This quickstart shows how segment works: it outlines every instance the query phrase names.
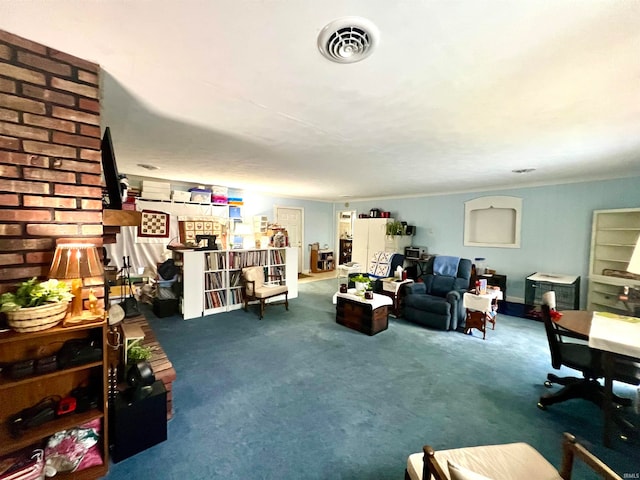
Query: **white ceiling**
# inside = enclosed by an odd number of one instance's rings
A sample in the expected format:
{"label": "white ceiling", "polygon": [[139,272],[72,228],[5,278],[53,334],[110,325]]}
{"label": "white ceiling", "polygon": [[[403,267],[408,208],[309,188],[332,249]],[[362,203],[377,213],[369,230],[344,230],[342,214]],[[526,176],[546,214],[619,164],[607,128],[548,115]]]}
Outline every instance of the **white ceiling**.
{"label": "white ceiling", "polygon": [[[111,129],[120,172],[208,185],[222,185],[270,194],[325,200],[443,193],[640,175],[640,0],[361,0],[110,0],[1,0],[0,28],[102,65],[103,73],[102,122]],[[317,51],[317,35],[328,22],[347,15],[363,16],[378,27],[381,40],[372,55],[356,64],[337,64],[326,59]],[[159,169],[150,173],[137,164],[153,164]],[[515,174],[513,169],[536,168],[531,174]]]}

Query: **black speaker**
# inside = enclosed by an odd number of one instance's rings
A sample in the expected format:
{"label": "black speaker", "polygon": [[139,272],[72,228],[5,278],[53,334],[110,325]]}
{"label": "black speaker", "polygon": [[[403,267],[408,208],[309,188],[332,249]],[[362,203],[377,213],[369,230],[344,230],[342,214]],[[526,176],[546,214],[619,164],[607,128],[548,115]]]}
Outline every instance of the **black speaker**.
{"label": "black speaker", "polygon": [[111,458],[115,463],[130,457],[167,439],[167,405],[166,392],[163,382],[159,380],[151,384],[151,393],[147,396],[132,403],[127,395],[118,395],[115,400],[110,417],[110,436]]}

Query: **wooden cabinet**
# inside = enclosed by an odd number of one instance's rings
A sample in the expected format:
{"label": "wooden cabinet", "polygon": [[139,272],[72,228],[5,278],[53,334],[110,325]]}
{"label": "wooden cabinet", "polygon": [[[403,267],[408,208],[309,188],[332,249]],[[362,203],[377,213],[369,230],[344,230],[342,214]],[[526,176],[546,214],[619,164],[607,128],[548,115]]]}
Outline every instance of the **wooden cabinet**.
{"label": "wooden cabinet", "polygon": [[335,270],[335,261],[334,254],[332,250],[312,249],[310,256],[310,268],[312,273],[318,273]]}
{"label": "wooden cabinet", "polygon": [[[55,478],[93,479],[105,476],[108,470],[108,445],[107,370],[106,321],[101,322],[67,327],[55,327],[42,331],[29,333],[5,332],[0,334],[0,365],[9,365],[22,361],[42,358],[57,354],[65,341],[77,338],[89,338],[102,347],[102,358],[88,363],[40,374],[35,374],[19,379],[12,379],[6,375],[0,376],[0,456],[46,441],[54,433],[81,425],[100,418],[101,428],[99,446],[103,461],[103,465],[91,467],[78,472],[66,474],[59,473]],[[46,397],[55,396],[62,398],[69,396],[74,389],[91,384],[98,396],[97,406],[79,413],[69,413],[23,431],[19,437],[12,436],[8,424],[9,418],[25,409],[35,405]]]}
{"label": "wooden cabinet", "polygon": [[340,239],[339,256],[339,264],[344,264],[352,261],[352,239]]}
{"label": "wooden cabinet", "polygon": [[288,299],[296,298],[298,294],[297,265],[297,248],[287,247],[249,250],[214,250],[210,251],[186,250],[181,251],[183,264],[183,290],[182,311],[184,320],[234,310],[242,307],[242,281],[241,276],[242,268],[257,265],[264,266],[269,275],[281,275],[289,289]]}
{"label": "wooden cabinet", "polygon": [[372,304],[352,300],[338,296],[336,308],[336,322],[350,328],[371,336],[388,329],[388,306],[386,305],[373,309]]}
{"label": "wooden cabinet", "polygon": [[635,314],[635,305],[620,299],[626,286],[635,291],[640,290],[640,276],[629,274],[626,270],[635,245],[640,234],[640,208],[630,208],[628,209],[602,210],[593,211],[593,215],[587,301],[587,309],[598,311],[609,311],[615,313],[631,315]]}

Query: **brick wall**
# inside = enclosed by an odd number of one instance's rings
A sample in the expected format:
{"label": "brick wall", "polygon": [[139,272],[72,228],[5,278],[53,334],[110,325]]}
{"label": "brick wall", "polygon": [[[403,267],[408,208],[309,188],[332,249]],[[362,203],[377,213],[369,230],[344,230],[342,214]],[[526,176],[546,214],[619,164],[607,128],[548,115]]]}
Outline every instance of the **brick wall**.
{"label": "brick wall", "polygon": [[[13,290],[19,281],[33,277],[46,278],[56,243],[63,242],[94,243],[102,250],[102,203],[100,138],[99,66],[95,64],[0,30],[0,292]],[[103,297],[103,279],[91,279],[84,283],[96,287],[96,296]]]}

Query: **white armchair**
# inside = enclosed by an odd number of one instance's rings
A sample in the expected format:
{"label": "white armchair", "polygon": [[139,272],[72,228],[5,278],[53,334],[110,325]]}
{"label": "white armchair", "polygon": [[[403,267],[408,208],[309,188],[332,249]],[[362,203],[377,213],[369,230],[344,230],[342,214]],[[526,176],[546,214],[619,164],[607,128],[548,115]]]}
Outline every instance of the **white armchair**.
{"label": "white armchair", "polygon": [[565,433],[562,445],[563,452],[560,472],[531,446],[525,443],[517,443],[471,447],[437,451],[427,445],[423,447],[423,452],[410,455],[407,460],[407,467],[405,471],[405,480],[427,480],[433,478],[437,480],[515,480],[525,479],[570,480],[573,467],[573,459],[577,456],[599,475],[606,480],[623,480],[614,471],[578,443],[573,435]]}
{"label": "white armchair", "polygon": [[265,274],[263,266],[253,266],[242,269],[243,283],[243,288],[244,310],[247,311],[249,301],[260,301],[260,314],[259,319],[263,318],[266,301],[271,298],[284,295],[283,303],[288,311],[288,287],[283,284],[283,280],[281,275],[267,275],[269,282],[265,282]]}

